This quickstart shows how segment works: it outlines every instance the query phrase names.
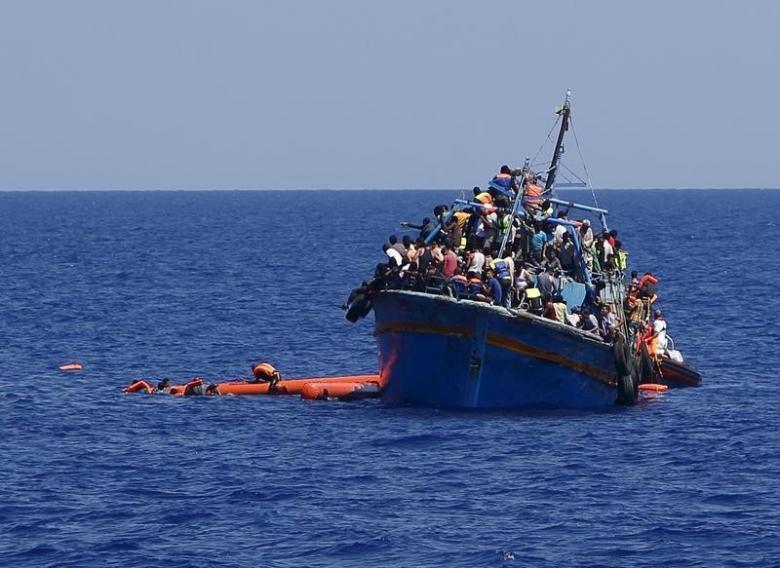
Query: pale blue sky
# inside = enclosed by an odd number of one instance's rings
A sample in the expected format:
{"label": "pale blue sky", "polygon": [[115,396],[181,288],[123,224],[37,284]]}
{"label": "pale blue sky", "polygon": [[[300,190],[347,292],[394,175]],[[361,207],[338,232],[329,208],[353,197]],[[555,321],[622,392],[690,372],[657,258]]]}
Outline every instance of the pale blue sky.
{"label": "pale blue sky", "polygon": [[406,1],[381,2],[360,1],[1,1],[0,6],[0,188],[459,188],[485,183],[501,163],[519,164],[537,149],[553,123],[552,109],[572,87],[575,123],[595,187],[780,187],[780,162],[777,158],[780,123],[775,107],[778,93],[780,2],[658,1],[634,2]]}

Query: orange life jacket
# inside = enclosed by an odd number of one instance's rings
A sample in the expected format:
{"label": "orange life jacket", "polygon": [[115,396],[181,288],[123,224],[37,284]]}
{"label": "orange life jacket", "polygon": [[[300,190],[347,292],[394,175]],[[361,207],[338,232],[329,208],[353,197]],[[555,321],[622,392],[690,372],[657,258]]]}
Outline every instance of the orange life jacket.
{"label": "orange life jacket", "polygon": [[645,274],[639,281],[637,288],[640,289],[648,282],[649,282],[654,285],[658,284],[659,280],[653,276],[649,274]]}
{"label": "orange life jacket", "polygon": [[541,186],[534,184],[526,184],[523,193],[523,204],[526,205],[537,206],[541,205],[543,200],[542,198],[544,190]]}
{"label": "orange life jacket", "polygon": [[254,366],[251,370],[256,379],[269,381],[275,378],[279,379],[280,375],[278,370],[269,363],[264,362]]}

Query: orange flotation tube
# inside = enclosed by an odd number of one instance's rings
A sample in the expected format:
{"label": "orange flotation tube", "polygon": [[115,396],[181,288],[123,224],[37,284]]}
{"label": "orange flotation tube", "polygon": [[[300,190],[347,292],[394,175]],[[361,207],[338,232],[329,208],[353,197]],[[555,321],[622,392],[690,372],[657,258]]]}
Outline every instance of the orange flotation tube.
{"label": "orange flotation tube", "polygon": [[63,364],[58,367],[58,369],[63,372],[70,372],[79,371],[83,369],[83,365],[79,363],[75,362]]}
{"label": "orange flotation tube", "polygon": [[309,382],[304,385],[301,392],[301,398],[307,400],[327,400],[333,398],[341,399],[364,398],[378,396],[380,392],[378,383],[374,382],[366,382],[362,383],[352,382],[323,382]]}
{"label": "orange flotation tube", "polygon": [[222,395],[286,395],[301,394],[305,385],[309,383],[348,383],[352,384],[372,382],[379,384],[379,375],[361,375],[320,378],[291,379],[278,381],[272,390],[270,382],[257,383],[243,382],[230,382],[217,384],[216,393]]}
{"label": "orange flotation tube", "polygon": [[149,394],[153,394],[156,390],[146,380],[142,379],[136,379],[128,386],[123,388],[122,391],[126,393],[134,393],[143,391]]}
{"label": "orange flotation tube", "polygon": [[663,392],[669,389],[667,385],[651,383],[645,383],[639,385],[639,390],[649,392]]}

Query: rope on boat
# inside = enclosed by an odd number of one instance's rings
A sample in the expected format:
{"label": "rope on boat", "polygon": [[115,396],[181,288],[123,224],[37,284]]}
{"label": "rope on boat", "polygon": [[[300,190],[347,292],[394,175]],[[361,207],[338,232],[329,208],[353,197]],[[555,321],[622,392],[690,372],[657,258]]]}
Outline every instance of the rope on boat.
{"label": "rope on boat", "polygon": [[588,169],[581,150],[580,144],[578,139],[574,125],[573,117],[570,114],[569,119],[569,124],[570,122],[572,132],[578,152],[579,157],[582,164],[586,179],[587,186],[590,188],[593,200],[596,207],[598,207],[598,202],[593,187]]}
{"label": "rope on boat", "polygon": [[542,143],[539,148],[530,161],[532,164],[536,163],[536,160],[541,153],[545,146],[548,141],[552,142],[551,138],[552,134],[555,130],[561,118],[560,113],[557,117],[546,138]]}

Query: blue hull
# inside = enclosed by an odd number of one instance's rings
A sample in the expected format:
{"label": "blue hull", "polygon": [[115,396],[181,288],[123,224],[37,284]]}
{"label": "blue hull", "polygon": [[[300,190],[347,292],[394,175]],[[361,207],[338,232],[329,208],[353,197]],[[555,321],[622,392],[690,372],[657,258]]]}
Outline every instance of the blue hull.
{"label": "blue hull", "polygon": [[388,402],[449,408],[488,409],[541,409],[548,408],[597,409],[614,405],[617,395],[614,366],[610,347],[597,339],[563,324],[522,313],[511,313],[505,309],[481,303],[405,291],[387,291],[377,294],[374,301],[375,331],[378,340],[380,372],[385,384],[383,399]]}

